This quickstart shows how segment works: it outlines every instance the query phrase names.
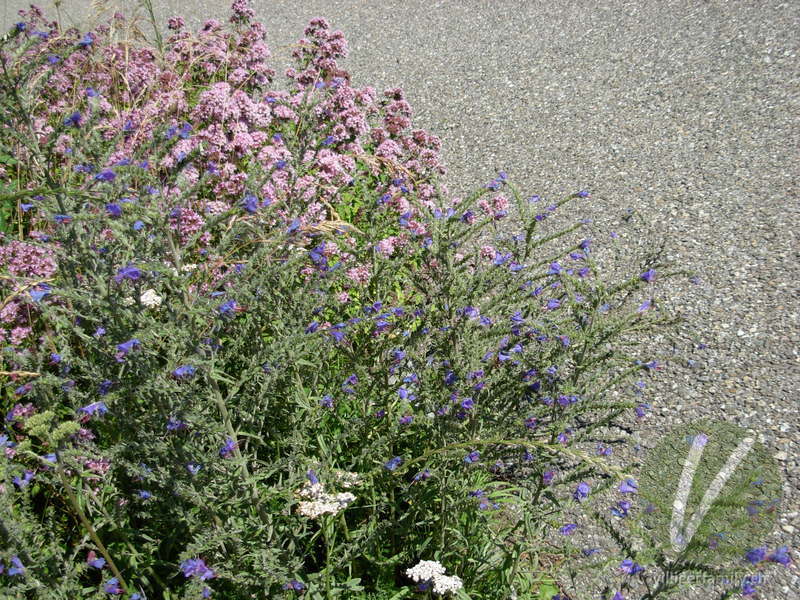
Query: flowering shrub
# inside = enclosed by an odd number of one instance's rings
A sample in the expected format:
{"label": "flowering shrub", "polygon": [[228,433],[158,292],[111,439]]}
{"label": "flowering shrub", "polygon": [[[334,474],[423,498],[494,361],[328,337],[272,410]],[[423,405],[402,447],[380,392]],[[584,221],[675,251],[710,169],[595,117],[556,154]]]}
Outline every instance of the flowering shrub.
{"label": "flowering shrub", "polygon": [[7,234],[0,249],[5,420],[0,465],[0,582],[13,593],[54,597],[275,597],[350,598],[368,594],[497,597],[550,597],[561,565],[574,557],[568,545],[553,545],[552,535],[577,529],[560,516],[620,482],[622,498],[636,486],[593,449],[617,441],[624,417],[644,414],[640,402],[611,400],[607,393],[637,373],[657,370],[657,362],[630,354],[631,334],[669,323],[636,294],[667,273],[660,264],[642,264],[626,281],[606,282],[598,275],[589,240],[576,237],[580,224],[558,233],[540,231],[548,215],[567,202],[590,202],[587,191],[542,208],[538,197],[524,198],[501,175],[467,199],[453,199],[437,184],[439,139],[410,125],[411,110],[401,90],[354,89],[336,60],[346,54],[346,41],[322,19],[312,20],[296,50],[286,89],[274,89],[264,31],[244,1],[235,1],[229,30],[210,20],[193,36],[173,17],[163,51],[116,42],[108,25],[91,32],[62,31],[33,7],[1,43],[0,154],[15,158],[0,167],[6,198],[17,202],[18,240]]}

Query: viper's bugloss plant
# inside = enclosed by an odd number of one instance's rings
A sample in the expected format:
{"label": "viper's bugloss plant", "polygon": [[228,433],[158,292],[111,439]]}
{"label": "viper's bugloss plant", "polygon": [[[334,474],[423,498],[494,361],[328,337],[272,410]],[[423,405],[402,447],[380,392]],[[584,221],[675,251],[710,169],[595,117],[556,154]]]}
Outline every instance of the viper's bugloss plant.
{"label": "viper's bugloss plant", "polygon": [[[346,40],[323,19],[313,19],[297,46],[286,89],[274,87],[264,29],[243,0],[235,1],[230,29],[213,20],[191,35],[176,16],[161,50],[119,42],[112,34],[122,17],[90,32],[63,31],[33,7],[0,45],[0,158],[4,199],[15,202],[16,226],[1,240],[0,278],[4,433],[0,437],[0,584],[18,597],[241,598],[349,598],[379,594],[459,595],[472,598],[545,597],[575,553],[562,517],[567,509],[582,510],[597,493],[621,483],[620,493],[635,493],[636,483],[594,448],[616,443],[643,406],[609,396],[631,377],[658,369],[655,360],[634,354],[633,335],[671,322],[639,297],[670,269],[651,260],[615,283],[601,277],[579,224],[559,232],[543,229],[547,216],[564,204],[592,202],[585,190],[548,206],[520,195],[503,174],[465,200],[452,199],[440,184],[439,139],[411,126],[411,109],[400,90],[355,89],[337,60],[347,54]],[[414,565],[439,565],[429,577]]]}

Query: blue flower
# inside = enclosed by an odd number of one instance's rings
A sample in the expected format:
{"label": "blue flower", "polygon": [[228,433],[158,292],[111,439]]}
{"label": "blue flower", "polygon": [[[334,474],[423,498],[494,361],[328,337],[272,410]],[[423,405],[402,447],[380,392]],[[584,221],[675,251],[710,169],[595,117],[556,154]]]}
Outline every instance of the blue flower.
{"label": "blue flower", "polygon": [[187,379],[193,376],[196,372],[196,367],[189,365],[182,365],[173,370],[172,375],[176,378],[183,379]]}
{"label": "blue flower", "polygon": [[181,563],[180,568],[186,578],[195,577],[202,581],[204,581],[215,577],[216,575],[213,570],[206,565],[203,559],[198,558],[196,559],[187,559]]}
{"label": "blue flower", "polygon": [[463,460],[465,463],[472,464],[478,462],[480,459],[480,452],[476,450],[472,450],[469,454],[465,456]]}
{"label": "blue flower", "polygon": [[94,179],[97,181],[108,182],[112,182],[116,177],[116,173],[112,170],[106,169],[95,175]]}
{"label": "blue flower", "polygon": [[255,214],[258,209],[258,199],[255,195],[247,194],[242,201],[242,205],[246,212],[250,214]]}
{"label": "blue flower", "polygon": [[219,306],[218,309],[219,312],[222,316],[227,317],[233,316],[240,308],[235,300],[228,300]]}
{"label": "blue flower", "polygon": [[79,127],[81,123],[82,117],[81,113],[79,111],[75,111],[63,120],[63,124],[66,126],[70,126]]}
{"label": "blue flower", "polygon": [[226,438],[225,444],[220,448],[219,453],[220,457],[226,458],[233,454],[234,451],[237,446],[237,442],[230,438]]}
{"label": "blue flower", "polygon": [[334,400],[333,402],[333,397],[330,395],[324,395],[320,400],[320,406],[324,408],[333,408]]}
{"label": "blue flower", "polygon": [[619,518],[625,518],[628,514],[631,507],[631,503],[627,501],[619,501],[616,507],[612,507],[610,510],[613,515]]}
{"label": "blue flower", "polygon": [[202,467],[202,465],[193,461],[188,463],[187,463],[186,467],[188,471],[192,476],[196,476],[198,474]]}
{"label": "blue flower", "polygon": [[112,218],[118,218],[122,216],[122,209],[120,205],[115,203],[108,203],[105,208],[108,215]]}
{"label": "blue flower", "polygon": [[141,346],[140,341],[136,338],[127,341],[119,344],[116,346],[117,350],[115,357],[118,362],[123,362],[128,353]]}
{"label": "blue flower", "polygon": [[387,470],[392,471],[396,470],[402,463],[402,457],[396,456],[391,459],[384,464],[384,466]]}
{"label": "blue flower", "polygon": [[152,495],[149,491],[145,490],[139,490],[138,493],[139,498],[145,500],[149,499],[153,496]]}
{"label": "blue flower", "polygon": [[136,281],[140,279],[142,275],[140,270],[134,266],[130,263],[124,267],[120,268],[114,278],[115,282],[120,283],[125,280]]}
{"label": "blue flower", "polygon": [[590,196],[590,192],[587,190],[582,190],[578,192],[577,193],[576,195],[581,198],[586,198]]}
{"label": "blue flower", "polygon": [[108,413],[108,408],[104,402],[98,401],[85,406],[78,410],[88,416],[102,416]]}
{"label": "blue flower", "polygon": [[547,310],[555,310],[559,308],[561,304],[560,300],[553,298],[548,301],[545,308]]}
{"label": "blue flower", "polygon": [[640,277],[643,281],[648,282],[652,282],[656,275],[656,271],[653,269],[649,269],[649,270],[641,274]]}
{"label": "blue flower", "polygon": [[563,526],[559,529],[559,533],[564,536],[572,534],[578,527],[578,525],[573,523],[568,523]]}
{"label": "blue flower", "polygon": [[145,224],[141,220],[137,220],[133,223],[132,227],[135,231],[139,231],[143,228]]}
{"label": "blue flower", "polygon": [[297,591],[302,591],[305,589],[305,585],[301,582],[295,579],[293,579],[286,583],[282,585],[282,589],[286,590]]}
{"label": "blue flower", "polygon": [[745,559],[749,562],[754,565],[765,560],[766,556],[766,547],[762,547],[749,550],[745,555]]}
{"label": "blue flower", "polygon": [[577,501],[582,501],[589,497],[588,496],[590,492],[590,486],[585,482],[580,482],[577,487],[573,494],[573,498]]}
{"label": "blue flower", "polygon": [[82,40],[77,44],[81,47],[86,48],[92,45],[92,44],[94,40],[94,36],[90,33],[86,33]]}
{"label": "blue flower", "polygon": [[638,490],[638,485],[636,481],[632,478],[627,478],[620,484],[618,489],[620,493],[627,494],[632,493],[636,493]]}
{"label": "blue flower", "polygon": [[790,553],[788,546],[781,546],[768,556],[767,561],[779,563],[787,567],[792,561]]}
{"label": "blue flower", "polygon": [[642,566],[630,559],[626,559],[622,561],[619,568],[622,572],[630,575],[634,575],[645,570]]}
{"label": "blue flower", "polygon": [[421,471],[414,475],[413,480],[415,482],[423,481],[431,477],[431,472],[427,469],[423,469],[425,470]]}
{"label": "blue flower", "polygon": [[114,578],[109,579],[104,586],[104,590],[107,594],[116,595],[120,595],[124,593],[122,588],[119,583],[119,581],[116,577],[112,577]]}
{"label": "blue flower", "polygon": [[18,476],[13,477],[12,481],[19,489],[23,489],[27,487],[32,479],[35,477],[34,472],[30,470],[26,470],[24,473],[22,479]]}
{"label": "blue flower", "polygon": [[87,560],[87,564],[92,567],[97,569],[101,569],[106,565],[106,561],[103,557],[97,558],[94,557],[94,552],[90,552],[91,558]]}

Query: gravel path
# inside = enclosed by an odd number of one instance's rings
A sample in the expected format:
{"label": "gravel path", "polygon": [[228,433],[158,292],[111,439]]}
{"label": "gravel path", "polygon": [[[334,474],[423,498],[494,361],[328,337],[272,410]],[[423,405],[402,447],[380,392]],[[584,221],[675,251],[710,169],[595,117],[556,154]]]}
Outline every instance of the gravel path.
{"label": "gravel path", "polygon": [[[665,370],[648,385],[645,398],[655,407],[642,436],[644,446],[667,425],[708,417],[753,427],[783,465],[786,482],[781,528],[765,543],[800,547],[800,398],[800,327],[800,270],[796,222],[800,219],[800,70],[798,61],[800,2],[696,0],[621,1],[407,1],[397,3],[350,0],[255,0],[252,5],[271,33],[274,53],[283,58],[311,16],[324,16],[345,33],[352,51],[345,64],[357,85],[402,86],[416,112],[415,123],[441,136],[450,190],[461,194],[487,182],[502,168],[522,190],[554,199],[585,187],[593,193],[584,215],[612,228],[632,208],[666,240],[671,258],[700,275],[700,285],[672,282],[661,304],[683,313],[687,319]],[[159,18],[182,12],[191,24],[227,14],[227,0],[211,11],[203,1],[154,0]],[[800,578],[795,567],[769,571],[760,598],[800,599]],[[69,17],[82,18],[86,0],[65,0],[62,10]],[[24,2],[7,0],[0,16],[7,28]],[[629,234],[628,245],[647,247],[654,240]]]}

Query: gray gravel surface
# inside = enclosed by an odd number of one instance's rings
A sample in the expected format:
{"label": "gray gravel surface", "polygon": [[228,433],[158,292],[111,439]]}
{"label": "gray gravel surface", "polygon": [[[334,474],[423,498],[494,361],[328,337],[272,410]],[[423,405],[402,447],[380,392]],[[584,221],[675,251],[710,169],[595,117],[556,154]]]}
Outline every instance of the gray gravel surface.
{"label": "gray gravel surface", "polygon": [[[770,546],[800,546],[800,417],[800,328],[800,264],[798,258],[800,111],[800,3],[772,1],[528,1],[372,2],[352,0],[257,0],[252,4],[270,32],[277,67],[287,66],[288,45],[297,39],[311,16],[324,16],[345,33],[352,53],[345,63],[356,85],[402,86],[416,112],[415,123],[441,136],[450,190],[461,195],[491,180],[502,168],[522,190],[555,199],[582,188],[592,190],[592,199],[582,205],[582,216],[593,219],[599,243],[630,208],[651,225],[648,235],[630,227],[619,242],[644,250],[663,237],[671,259],[699,274],[699,285],[674,280],[660,292],[661,306],[681,312],[687,320],[676,339],[656,338],[647,342],[668,355],[666,369],[650,381],[644,397],[655,407],[642,432],[643,446],[652,445],[663,428],[704,417],[728,420],[755,429],[785,470],[785,500],[778,530],[764,541]],[[193,26],[208,18],[226,18],[228,2],[173,1],[153,0],[159,18],[182,13]],[[800,580],[797,567],[769,571],[759,597],[766,599],[800,599]],[[65,20],[84,18],[88,4],[85,0],[63,0]],[[7,28],[24,1],[6,0],[0,16]],[[707,598],[706,591],[686,597]]]}

